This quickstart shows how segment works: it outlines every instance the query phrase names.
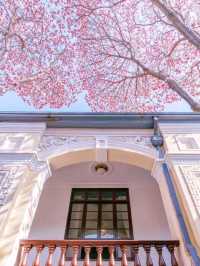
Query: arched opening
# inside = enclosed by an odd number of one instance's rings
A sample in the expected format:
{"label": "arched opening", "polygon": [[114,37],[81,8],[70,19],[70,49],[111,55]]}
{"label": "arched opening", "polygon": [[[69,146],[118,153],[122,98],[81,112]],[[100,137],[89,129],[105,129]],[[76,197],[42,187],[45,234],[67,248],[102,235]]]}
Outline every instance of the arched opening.
{"label": "arched opening", "polygon": [[[72,240],[89,239],[89,241],[100,239],[101,230],[114,231],[115,237],[110,234],[106,240],[113,240],[117,241],[124,240],[151,241],[170,241],[172,237],[161,195],[159,185],[154,177],[152,177],[151,172],[154,162],[153,156],[146,155],[140,152],[132,152],[129,150],[109,149],[107,155],[108,161],[104,162],[106,171],[103,173],[96,171],[96,150],[91,149],[71,152],[63,154],[49,160],[52,169],[52,176],[46,181],[29,235],[29,239],[62,240],[66,238],[66,230],[84,230],[76,237],[72,236]],[[129,197],[130,211],[130,220],[128,225],[128,218],[123,220],[115,221],[111,219],[112,226],[108,228],[101,227],[104,220],[99,221],[92,227],[87,228],[87,220],[82,221],[80,218],[71,219],[72,215],[72,196],[73,189],[81,189],[98,191],[101,189],[127,189]],[[127,230],[131,225],[133,234],[120,238],[118,232],[120,230]],[[142,251],[139,247],[140,260],[145,263],[147,257],[144,243]],[[156,265],[159,256],[154,244],[151,249],[153,259]],[[104,217],[106,212],[103,213],[102,206],[111,202],[100,202],[97,216]],[[171,260],[169,254],[162,246],[163,251],[163,256],[167,263]],[[84,217],[87,217],[88,204],[98,205],[95,201],[84,203],[86,207],[86,212]],[[112,207],[113,216],[117,217],[118,213],[113,211],[119,202],[116,201],[111,203],[115,207]],[[86,230],[93,230],[92,238],[85,238]],[[73,254],[72,248],[64,259],[72,258]],[[77,259],[81,259],[81,250],[80,248]],[[124,228],[119,228],[118,223],[123,223]],[[117,249],[115,249],[115,259],[117,259]],[[129,259],[134,259],[128,251]],[[94,230],[98,231],[100,233],[94,233]],[[80,206],[79,211],[82,211]]]}
{"label": "arched opening", "polygon": [[71,194],[73,188],[84,188],[89,189],[93,188],[95,192],[99,188],[127,188],[129,192],[129,197],[133,231],[133,238],[139,240],[167,240],[171,238],[169,228],[164,209],[158,184],[155,179],[151,176],[149,171],[132,165],[116,162],[110,162],[108,166],[112,168],[108,173],[102,174],[94,171],[93,162],[81,162],[83,163],[74,164],[63,167],[52,172],[52,177],[48,179],[44,187],[29,236],[32,239],[38,239],[39,237],[45,239],[64,239],[67,219],[69,215],[69,210]]}
{"label": "arched opening", "polygon": [[[85,254],[88,252],[88,259],[92,257],[92,251],[80,245],[86,241],[90,244],[96,245],[103,240],[103,254],[106,247],[110,253],[110,248],[105,246],[111,241],[114,246],[114,258],[121,260],[123,252],[127,252],[126,256],[129,260],[134,261],[136,257],[136,251],[133,252],[129,242],[122,241],[136,241],[131,243],[135,245],[138,240],[140,244],[136,244],[136,248],[141,261],[141,265],[145,265],[147,258],[147,246],[151,247],[150,251],[154,265],[158,265],[159,256],[163,256],[167,266],[171,259],[171,254],[168,248],[172,245],[176,246],[178,242],[172,240],[172,236],[166,213],[166,207],[161,194],[160,185],[157,181],[151,174],[155,159],[152,155],[125,149],[107,149],[107,162],[96,162],[96,149],[81,150],[65,153],[49,159],[51,167],[52,176],[46,181],[29,234],[30,241],[41,239],[46,241],[32,249],[29,258],[33,262],[36,258],[35,252],[42,246],[41,262],[45,264],[52,244],[60,240],[67,239],[68,243],[77,243],[78,251],[75,251],[71,245],[62,260],[71,260],[74,255],[79,261],[86,255],[82,256],[83,249]],[[83,201],[74,202],[73,194],[74,189],[84,190],[85,200]],[[113,190],[112,203],[107,200],[103,201],[102,191],[106,189],[109,191]],[[56,243],[56,248],[54,251],[54,263],[57,265],[59,258],[62,254]],[[116,197],[118,190],[122,191],[126,190],[128,193],[125,201]],[[89,190],[93,193],[100,193],[98,197],[98,202],[94,199],[88,201]],[[88,213],[93,215],[95,211],[99,220],[94,221],[94,217],[87,220]],[[126,203],[130,210],[118,209],[119,205],[122,207]],[[98,205],[96,210],[89,210],[89,205]],[[127,251],[123,251],[123,243],[129,245]],[[112,205],[111,209],[107,210],[103,210],[104,206]],[[112,217],[118,218],[104,218],[112,211]],[[105,238],[102,237],[102,232],[107,234]],[[73,236],[68,234],[69,230],[73,232]],[[78,209],[73,210],[74,203]],[[96,258],[98,252],[95,245]],[[119,218],[120,215],[129,218]],[[88,231],[92,231],[87,238]],[[38,245],[36,240],[33,245]],[[89,221],[90,226],[86,227]],[[98,172],[97,168],[102,168]],[[98,241],[94,243],[91,241]]]}

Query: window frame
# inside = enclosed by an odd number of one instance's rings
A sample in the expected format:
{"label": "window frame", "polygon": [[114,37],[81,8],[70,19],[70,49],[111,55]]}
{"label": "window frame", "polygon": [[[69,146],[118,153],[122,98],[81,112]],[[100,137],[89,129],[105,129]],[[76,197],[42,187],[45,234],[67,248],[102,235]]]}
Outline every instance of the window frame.
{"label": "window frame", "polygon": [[[132,221],[131,210],[129,192],[129,188],[72,188],[70,197],[70,201],[68,213],[65,230],[64,237],[66,239],[73,239],[71,240],[83,239],[92,240],[90,239],[97,240],[106,240],[113,239],[111,240],[130,239],[134,239]],[[102,238],[100,234],[101,234],[101,228],[102,230],[101,224],[102,204],[108,204],[111,203],[113,208],[112,213],[113,211],[113,238]],[[85,238],[84,233],[85,235],[86,223],[86,213],[87,215],[86,204],[88,204],[89,203],[98,204],[97,217],[97,237],[93,238]],[[121,204],[119,203],[123,203],[127,205],[128,220],[129,230],[129,237],[123,238],[121,238],[117,237],[118,230],[117,223],[117,212],[116,208],[117,204]],[[77,220],[81,220],[80,235],[81,236],[75,237],[69,237],[70,224],[72,213],[72,207],[74,203],[83,204],[83,211],[82,215],[80,219]],[[87,192],[98,192],[99,196],[98,200],[89,200],[86,198]],[[126,192],[127,198],[126,196],[126,200],[117,200],[115,196],[116,192],[123,192],[121,191]],[[75,200],[74,201],[73,197],[76,192],[80,192],[85,193],[85,199]],[[109,192],[113,192],[112,195],[112,200],[108,200],[102,199],[102,192]]]}

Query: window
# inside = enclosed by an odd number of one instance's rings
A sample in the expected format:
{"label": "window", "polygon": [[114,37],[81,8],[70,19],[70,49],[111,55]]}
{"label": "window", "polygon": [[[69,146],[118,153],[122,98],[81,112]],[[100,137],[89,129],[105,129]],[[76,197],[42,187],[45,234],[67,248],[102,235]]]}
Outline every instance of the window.
{"label": "window", "polygon": [[65,239],[133,239],[133,234],[131,218],[130,206],[128,189],[73,189],[71,197],[68,217],[66,229],[65,234]]}

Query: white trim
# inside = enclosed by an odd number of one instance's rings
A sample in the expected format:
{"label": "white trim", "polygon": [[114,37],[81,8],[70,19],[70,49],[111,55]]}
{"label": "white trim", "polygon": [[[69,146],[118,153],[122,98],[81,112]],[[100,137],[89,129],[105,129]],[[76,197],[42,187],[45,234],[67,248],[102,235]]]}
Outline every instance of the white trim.
{"label": "white trim", "polygon": [[0,122],[0,133],[22,133],[20,132],[29,133],[43,133],[46,128],[46,123],[42,122],[40,123],[36,122],[22,123],[14,123]]}
{"label": "white trim", "polygon": [[159,127],[161,131],[164,135],[167,134],[191,134],[192,131],[193,135],[195,133],[200,133],[200,123],[189,123],[185,122],[179,123],[175,122],[173,123],[159,122]]}

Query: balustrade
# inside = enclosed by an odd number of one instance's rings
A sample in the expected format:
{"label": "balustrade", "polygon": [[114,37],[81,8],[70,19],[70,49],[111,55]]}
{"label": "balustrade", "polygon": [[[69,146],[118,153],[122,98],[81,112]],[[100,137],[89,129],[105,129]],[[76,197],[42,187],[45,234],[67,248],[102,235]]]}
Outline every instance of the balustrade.
{"label": "balustrade", "polygon": [[[77,265],[89,266],[95,260],[90,257],[91,249],[96,249],[96,266],[104,266],[103,250],[106,248],[109,255],[108,261],[106,265],[115,266],[120,259],[120,265],[125,266],[129,265],[129,261],[131,261],[130,265],[137,266],[177,266],[179,265],[175,255],[175,251],[179,245],[179,241],[146,241],[124,240],[63,240],[59,241],[55,240],[23,240],[20,244],[20,261],[16,266],[38,266],[42,265],[49,266],[63,266],[67,265],[67,251],[71,248],[71,266],[79,266]],[[81,250],[84,250],[84,257],[82,263],[80,258]],[[120,255],[116,256],[117,249]]]}

